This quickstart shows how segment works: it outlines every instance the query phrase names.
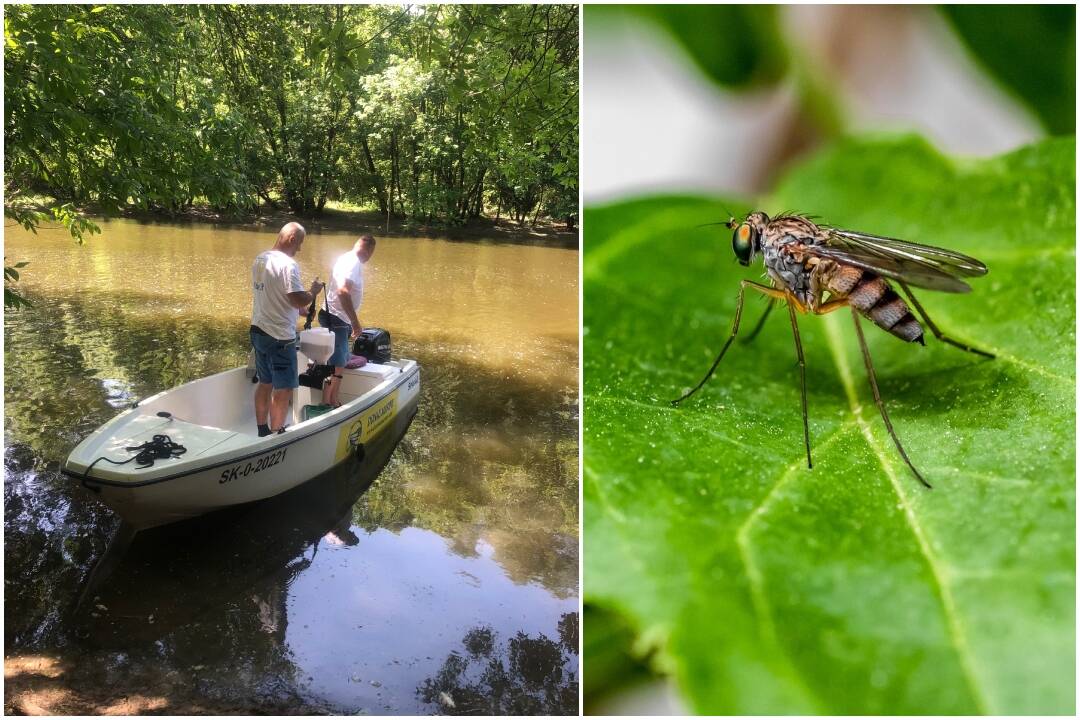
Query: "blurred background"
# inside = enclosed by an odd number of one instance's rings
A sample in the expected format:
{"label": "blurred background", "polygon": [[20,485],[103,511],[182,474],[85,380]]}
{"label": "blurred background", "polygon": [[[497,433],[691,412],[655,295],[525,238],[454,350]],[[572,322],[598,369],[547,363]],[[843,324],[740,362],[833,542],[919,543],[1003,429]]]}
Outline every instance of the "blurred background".
{"label": "blurred background", "polygon": [[750,195],[767,191],[774,178],[792,160],[842,133],[915,130],[948,154],[982,156],[1002,153],[1048,134],[1075,133],[1075,7],[1071,5],[929,6],[795,6],[585,5],[581,175],[586,205],[642,193],[695,191]]}
{"label": "blurred background", "polygon": [[[926,6],[649,6],[585,5],[581,181],[586,207],[640,195],[682,192],[750,197],[766,194],[789,165],[844,134],[917,132],[947,155],[975,157],[997,155],[1046,136],[1075,134],[1075,5]],[[584,689],[586,714],[683,714],[687,708],[660,672],[626,619],[588,604],[589,578],[585,577]],[[583,243],[588,255],[588,226]]]}

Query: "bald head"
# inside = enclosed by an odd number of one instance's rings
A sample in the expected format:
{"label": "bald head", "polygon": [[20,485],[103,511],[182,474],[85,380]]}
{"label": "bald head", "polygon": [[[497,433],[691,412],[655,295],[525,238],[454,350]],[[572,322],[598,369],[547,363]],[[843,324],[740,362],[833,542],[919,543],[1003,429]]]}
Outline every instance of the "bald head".
{"label": "bald head", "polygon": [[302,225],[296,222],[289,222],[280,229],[275,245],[273,249],[283,252],[291,257],[299,250],[306,236],[306,230]]}

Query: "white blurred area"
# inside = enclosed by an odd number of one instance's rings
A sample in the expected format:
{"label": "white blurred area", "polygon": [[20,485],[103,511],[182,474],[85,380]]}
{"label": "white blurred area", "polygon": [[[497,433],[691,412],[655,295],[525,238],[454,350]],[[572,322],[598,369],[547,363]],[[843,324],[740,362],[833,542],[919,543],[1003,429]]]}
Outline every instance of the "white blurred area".
{"label": "white blurred area", "polygon": [[[663,192],[709,192],[750,196],[767,191],[778,172],[796,156],[821,142],[802,116],[793,82],[749,92],[728,92],[702,75],[664,30],[622,13],[591,23],[586,12],[584,33],[581,171],[584,200],[588,205],[636,194]],[[940,15],[926,6],[797,6],[781,7],[781,22],[787,38],[796,45],[792,62],[806,65],[815,78],[835,93],[848,132],[909,130],[921,133],[945,153],[976,156],[1000,154],[1044,135],[1036,117],[985,75]],[[717,42],[723,42],[722,29],[717,29]]]}

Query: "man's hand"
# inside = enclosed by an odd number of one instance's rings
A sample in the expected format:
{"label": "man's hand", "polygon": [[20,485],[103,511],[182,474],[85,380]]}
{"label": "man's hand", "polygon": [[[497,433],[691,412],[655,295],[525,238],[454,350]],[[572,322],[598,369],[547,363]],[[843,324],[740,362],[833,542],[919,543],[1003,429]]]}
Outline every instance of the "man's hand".
{"label": "man's hand", "polygon": [[354,323],[350,325],[352,330],[350,337],[351,340],[355,340],[359,337],[363,329],[358,323]]}
{"label": "man's hand", "polygon": [[320,282],[317,277],[312,283],[309,292],[313,297],[321,291],[325,287],[325,283]]}

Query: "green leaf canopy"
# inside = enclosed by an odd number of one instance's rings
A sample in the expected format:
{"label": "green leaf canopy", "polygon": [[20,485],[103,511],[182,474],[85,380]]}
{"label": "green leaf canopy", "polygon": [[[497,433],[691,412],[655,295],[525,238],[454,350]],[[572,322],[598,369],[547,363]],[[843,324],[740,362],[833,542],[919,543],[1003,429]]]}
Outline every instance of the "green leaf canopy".
{"label": "green leaf canopy", "polygon": [[[751,209],[746,205],[692,197],[657,197],[587,210],[584,224],[585,602],[622,613],[640,632],[638,648],[654,647],[659,666],[675,675],[693,710],[710,713],[961,714],[1070,714],[1074,711],[1075,563],[1074,419],[1075,141],[1056,138],[986,161],[952,161],[915,138],[846,140],[794,171],[758,210],[813,213],[829,224],[954,249],[982,259],[991,270],[966,296],[915,291],[929,314],[945,332],[996,353],[994,361],[963,353],[928,336],[926,347],[907,344],[863,322],[890,417],[907,451],[935,488],[921,488],[895,451],[873,403],[848,311],[799,318],[806,361],[814,469],[808,471],[802,441],[797,364],[786,311],[776,311],[752,345],[737,340],[703,391],[676,409],[667,403],[700,380],[730,330],[740,278],[760,279],[760,269],[737,266],[723,227],[694,227]],[[748,334],[765,303],[748,296],[742,335]]]}

